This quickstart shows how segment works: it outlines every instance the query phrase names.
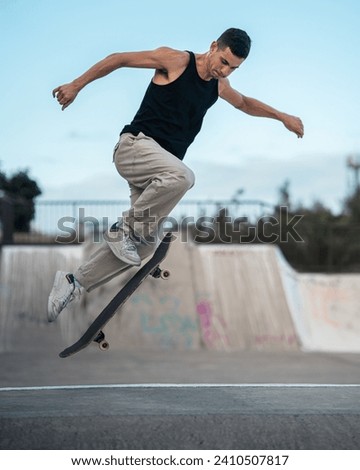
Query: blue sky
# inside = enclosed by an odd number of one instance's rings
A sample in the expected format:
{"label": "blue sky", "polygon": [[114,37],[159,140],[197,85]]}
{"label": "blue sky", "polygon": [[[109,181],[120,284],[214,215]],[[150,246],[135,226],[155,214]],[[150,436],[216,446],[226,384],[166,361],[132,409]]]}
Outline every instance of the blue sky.
{"label": "blue sky", "polygon": [[196,172],[197,182],[186,198],[230,198],[239,187],[245,189],[244,198],[276,202],[280,185],[289,178],[292,200],[310,204],[317,198],[336,211],[348,192],[350,177],[345,164],[348,154],[360,154],[360,59],[360,2],[356,0],[303,0],[299,2],[284,0],[242,0],[204,1],[184,0],[177,2],[158,0],[133,2],[118,0],[0,0],[0,47],[2,56],[0,135],[1,142],[0,169],[8,173],[27,168],[40,185],[44,199],[125,199],[128,194],[127,183],[118,176],[112,163],[112,150],[122,126],[131,120],[139,105],[152,73],[148,70],[122,69],[89,85],[78,96],[77,100],[63,112],[51,95],[52,89],[77,77],[100,59],[113,52],[150,49],[162,45],[205,53],[211,42],[230,26],[239,27],[247,31],[253,42],[249,58],[231,77],[231,84],[242,93],[259,99],[283,111],[300,116],[305,124],[305,136],[302,140],[291,134],[279,122],[247,116],[220,100],[208,113],[201,133],[188,151],[184,161]]}

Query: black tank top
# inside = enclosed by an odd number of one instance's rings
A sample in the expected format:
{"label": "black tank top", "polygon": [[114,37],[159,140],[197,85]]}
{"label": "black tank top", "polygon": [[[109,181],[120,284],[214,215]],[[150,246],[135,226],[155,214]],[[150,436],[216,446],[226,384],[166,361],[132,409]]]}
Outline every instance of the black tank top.
{"label": "black tank top", "polygon": [[190,55],[189,64],[183,73],[174,81],[165,85],[157,85],[151,81],[139,109],[130,125],[125,126],[121,134],[128,132],[138,135],[139,131],[157,141],[163,148],[182,160],[189,146],[194,140],[201,128],[204,116],[209,108],[218,100],[218,80],[214,79],[207,81],[201,79],[197,72],[194,53],[188,51]]}

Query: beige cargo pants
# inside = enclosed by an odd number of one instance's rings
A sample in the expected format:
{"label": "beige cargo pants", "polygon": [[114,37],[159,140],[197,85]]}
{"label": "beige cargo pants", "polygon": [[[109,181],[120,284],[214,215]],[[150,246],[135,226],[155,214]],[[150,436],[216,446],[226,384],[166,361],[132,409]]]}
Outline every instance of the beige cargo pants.
{"label": "beige cargo pants", "polygon": [[[195,179],[193,173],[183,162],[160,146],[157,142],[141,133],[137,136],[127,133],[122,135],[114,150],[114,163],[120,175],[127,180],[130,188],[130,209],[122,214],[122,226],[124,231],[133,236],[139,241],[138,250],[141,259],[148,258],[156,248],[161,224],[184,195],[194,184]],[[81,265],[74,274],[76,278],[87,291],[91,290],[108,281],[130,267],[115,257],[105,240],[104,240],[88,261]]]}

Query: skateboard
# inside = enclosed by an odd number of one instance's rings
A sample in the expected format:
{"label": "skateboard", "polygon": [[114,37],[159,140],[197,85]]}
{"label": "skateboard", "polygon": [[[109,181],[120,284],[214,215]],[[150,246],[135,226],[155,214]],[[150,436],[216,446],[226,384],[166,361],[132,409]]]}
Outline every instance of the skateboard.
{"label": "skateboard", "polygon": [[105,307],[84,333],[79,340],[72,345],[63,350],[59,355],[61,358],[65,358],[76,353],[85,348],[92,342],[98,343],[99,347],[102,351],[108,350],[110,346],[106,340],[104,332],[102,330],[115,314],[124,304],[146,278],[150,275],[156,278],[168,279],[170,275],[169,270],[162,270],[159,266],[166,256],[171,242],[173,238],[169,231],[165,236],[157,248],[152,257],[147,263],[138,270],[135,274],[115,296]]}

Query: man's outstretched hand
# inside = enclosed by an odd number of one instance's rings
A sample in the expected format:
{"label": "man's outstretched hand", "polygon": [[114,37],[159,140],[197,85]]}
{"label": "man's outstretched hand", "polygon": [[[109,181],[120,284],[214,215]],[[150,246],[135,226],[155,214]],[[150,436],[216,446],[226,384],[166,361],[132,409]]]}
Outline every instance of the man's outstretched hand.
{"label": "man's outstretched hand", "polygon": [[79,91],[78,87],[76,86],[72,83],[68,84],[65,84],[58,87],[54,89],[52,93],[54,98],[56,98],[59,103],[62,107],[62,111],[63,110],[69,106],[75,99]]}
{"label": "man's outstretched hand", "polygon": [[302,122],[301,119],[295,116],[289,115],[284,113],[282,121],[285,127],[290,131],[295,133],[298,137],[298,138],[302,138],[304,134],[304,127]]}

